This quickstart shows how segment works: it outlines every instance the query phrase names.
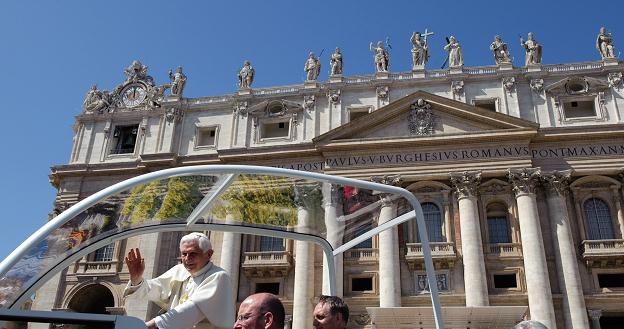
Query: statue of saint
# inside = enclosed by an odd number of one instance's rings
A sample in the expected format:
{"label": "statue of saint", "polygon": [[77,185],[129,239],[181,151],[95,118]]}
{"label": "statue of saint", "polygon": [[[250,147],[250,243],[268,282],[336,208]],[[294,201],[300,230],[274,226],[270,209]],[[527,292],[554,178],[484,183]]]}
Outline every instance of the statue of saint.
{"label": "statue of saint", "polygon": [[605,27],[601,27],[598,35],[596,41],[596,47],[600,54],[602,59],[609,58],[615,58],[615,56],[612,36],[610,32],[607,32]]}
{"label": "statue of saint", "polygon": [[413,64],[414,68],[419,67],[424,67],[428,60],[429,59],[428,46],[425,39],[423,39],[420,32],[413,32],[410,40],[412,44],[412,51],[411,49],[412,54]]}
{"label": "statue of saint", "polygon": [[330,64],[330,75],[341,75],[343,70],[343,60],[342,55],[340,49],[336,46],[335,52],[331,55]]}
{"label": "statue of saint", "polygon": [[255,71],[253,67],[251,65],[250,61],[246,60],[238,75],[239,83],[239,88],[242,89],[247,89],[251,88],[251,85],[253,82]]}
{"label": "statue of saint", "polygon": [[110,106],[110,99],[108,92],[104,91],[105,92],[98,90],[96,85],[93,85],[87,93],[83,102],[83,107],[85,111],[90,112],[102,111]]}
{"label": "statue of saint", "polygon": [[525,49],[525,65],[536,64],[540,64],[542,56],[542,46],[534,38],[533,34],[530,31],[528,34],[528,40],[524,41],[521,36],[520,43]]}
{"label": "statue of saint", "polygon": [[304,65],[304,70],[306,73],[306,80],[310,81],[317,80],[318,77],[320,73],[321,64],[319,58],[314,56],[315,55],[311,52],[310,51],[309,57],[306,61]]}
{"label": "statue of saint", "polygon": [[178,96],[182,96],[186,82],[187,78],[186,75],[184,75],[182,71],[182,67],[179,66],[176,71],[175,74],[170,70],[169,72],[169,76],[171,81],[171,95]]}
{"label": "statue of saint", "polygon": [[502,41],[501,37],[498,35],[496,35],[493,42],[490,44],[490,49],[493,53],[496,64],[507,63],[511,63],[511,59],[509,53],[508,48],[506,43]]}
{"label": "statue of saint", "polygon": [[390,57],[388,51],[384,47],[382,41],[378,41],[376,48],[373,46],[373,42],[370,43],[369,48],[374,54],[374,62],[376,66],[376,72],[388,72],[389,67],[389,63]]}
{"label": "statue of saint", "polygon": [[448,44],[444,46],[444,50],[448,51],[448,59],[449,67],[453,68],[454,67],[460,67],[464,65],[464,61],[461,46],[457,41],[454,36],[450,36],[448,40]]}

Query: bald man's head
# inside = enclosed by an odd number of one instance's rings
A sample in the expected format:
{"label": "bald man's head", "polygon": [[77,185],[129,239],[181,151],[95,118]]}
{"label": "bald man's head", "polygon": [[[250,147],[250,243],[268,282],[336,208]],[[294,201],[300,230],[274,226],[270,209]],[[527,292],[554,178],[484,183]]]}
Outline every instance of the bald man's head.
{"label": "bald man's head", "polygon": [[276,296],[268,293],[259,293],[257,294],[251,295],[242,302],[239,308],[237,319],[234,325],[234,329],[281,329],[284,327],[285,311],[282,303]]}

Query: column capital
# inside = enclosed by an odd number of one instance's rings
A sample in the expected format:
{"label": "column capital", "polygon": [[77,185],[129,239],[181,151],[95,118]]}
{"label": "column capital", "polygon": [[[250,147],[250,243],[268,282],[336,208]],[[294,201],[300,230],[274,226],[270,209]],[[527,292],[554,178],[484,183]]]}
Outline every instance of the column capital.
{"label": "column capital", "polygon": [[587,310],[589,317],[593,320],[598,320],[601,318],[602,314],[602,310],[598,309],[589,309]]}
{"label": "column capital", "polygon": [[620,181],[624,183],[624,168],[621,168],[618,173],[617,175]]}
{"label": "column capital", "polygon": [[477,190],[481,182],[481,171],[464,171],[462,172],[454,172],[450,173],[450,179],[453,186],[454,187],[459,199],[470,197],[473,197],[477,195]]}
{"label": "column capital", "polygon": [[572,170],[566,170],[562,171],[556,171],[544,172],[541,176],[542,182],[544,186],[545,186],[549,193],[555,193],[561,196],[563,196],[567,194],[569,190],[569,185],[571,177]]}
{"label": "column capital", "polygon": [[541,175],[541,171],[540,168],[524,168],[520,169],[508,169],[508,180],[512,183],[514,192],[519,196],[525,194],[534,194],[538,182]]}
{"label": "column capital", "polygon": [[402,180],[400,175],[385,175],[381,176],[372,176],[370,180],[373,182],[388,185],[394,186],[398,186],[401,182]]}

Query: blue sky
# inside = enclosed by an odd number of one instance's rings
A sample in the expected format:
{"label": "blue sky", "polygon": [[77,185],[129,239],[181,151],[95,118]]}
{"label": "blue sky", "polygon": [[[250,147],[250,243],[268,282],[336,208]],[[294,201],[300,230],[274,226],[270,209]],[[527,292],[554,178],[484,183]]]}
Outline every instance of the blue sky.
{"label": "blue sky", "polygon": [[57,191],[48,183],[49,166],[68,163],[71,147],[74,116],[80,113],[85,93],[92,84],[109,91],[124,80],[123,70],[134,58],[149,66],[149,72],[159,84],[168,82],[167,71],[182,65],[188,78],[185,96],[194,97],[233,93],[236,89],[236,75],[244,60],[249,59],[256,70],[255,87],[298,84],[304,80],[303,66],[309,50],[318,53],[323,49],[321,81],[327,79],[328,55],[337,46],[343,50],[345,75],[372,74],[374,68],[368,46],[370,42],[389,38],[391,45],[391,71],[408,71],[411,67],[409,38],[412,32],[427,28],[436,34],[429,39],[431,58],[427,68],[438,69],[444,60],[444,36],[454,35],[463,47],[466,66],[493,65],[493,59],[488,48],[495,34],[500,34],[509,45],[517,66],[522,64],[524,56],[517,37],[531,31],[543,46],[543,62],[547,64],[598,60],[599,56],[594,47],[595,38],[600,26],[605,25],[614,34],[616,51],[624,49],[624,26],[621,22],[622,3],[618,1],[592,2],[551,1],[428,1],[199,1],[54,1],[4,0],[0,5],[0,59],[2,74],[0,85],[2,124],[0,138],[6,146],[0,164],[1,181],[0,200],[2,231],[0,238],[0,259],[4,258],[21,242],[45,222]]}

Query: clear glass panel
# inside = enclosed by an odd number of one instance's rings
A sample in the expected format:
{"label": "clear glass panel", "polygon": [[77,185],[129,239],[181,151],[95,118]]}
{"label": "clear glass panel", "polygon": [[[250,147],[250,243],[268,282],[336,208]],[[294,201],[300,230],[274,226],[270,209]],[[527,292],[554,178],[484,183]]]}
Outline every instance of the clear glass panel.
{"label": "clear glass panel", "polygon": [[[8,272],[0,274],[0,305],[9,305],[53,267],[76,253],[84,254],[95,250],[86,248],[103,239],[142,227],[186,223],[189,216],[197,206],[211,200],[206,208],[201,210],[197,224],[222,224],[252,227],[306,234],[324,238],[335,248],[366,232],[361,230],[354,234],[354,230],[364,227],[368,230],[377,227],[377,223],[387,221],[414,209],[401,196],[359,187],[331,184],[310,179],[271,175],[239,174],[232,172],[234,179],[229,183],[230,174],[188,175],[156,180],[123,191],[103,199],[63,224],[42,240],[32,246],[25,255]],[[384,207],[391,210],[382,211]]]}

